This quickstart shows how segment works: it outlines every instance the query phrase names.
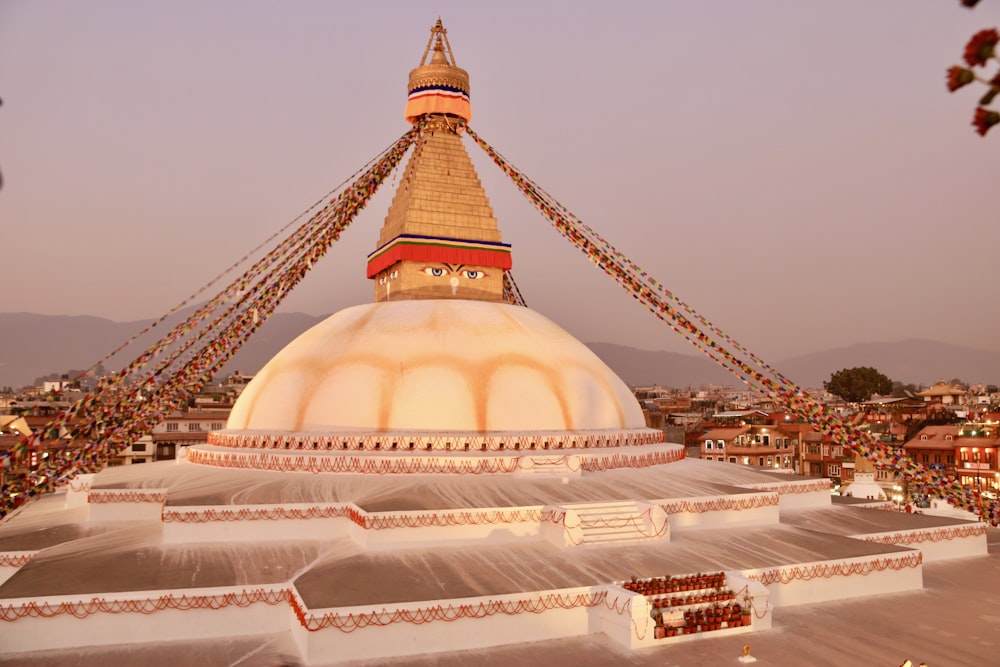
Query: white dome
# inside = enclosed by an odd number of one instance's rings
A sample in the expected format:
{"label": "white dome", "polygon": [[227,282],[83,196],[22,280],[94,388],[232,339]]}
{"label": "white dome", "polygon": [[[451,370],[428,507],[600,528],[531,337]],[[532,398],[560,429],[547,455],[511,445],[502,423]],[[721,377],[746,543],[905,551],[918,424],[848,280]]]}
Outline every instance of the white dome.
{"label": "white dome", "polygon": [[521,306],[469,300],[412,300],[363,305],[342,310],[299,336],[272,359],[248,385],[232,410],[226,429],[234,430],[313,432],[374,431],[568,431],[645,428],[641,409],[627,386],[587,347],[542,315]]}

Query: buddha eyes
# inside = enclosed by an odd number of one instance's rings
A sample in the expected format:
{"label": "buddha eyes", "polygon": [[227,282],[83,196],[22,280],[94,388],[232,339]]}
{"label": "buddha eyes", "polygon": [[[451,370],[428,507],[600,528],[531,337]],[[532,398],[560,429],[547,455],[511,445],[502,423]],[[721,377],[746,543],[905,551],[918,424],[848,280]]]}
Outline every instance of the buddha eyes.
{"label": "buddha eyes", "polygon": [[[421,269],[424,274],[436,277],[441,277],[453,272],[447,268],[441,267],[428,266]],[[480,280],[486,277],[486,273],[479,270],[462,270],[458,272],[460,276],[470,280]]]}

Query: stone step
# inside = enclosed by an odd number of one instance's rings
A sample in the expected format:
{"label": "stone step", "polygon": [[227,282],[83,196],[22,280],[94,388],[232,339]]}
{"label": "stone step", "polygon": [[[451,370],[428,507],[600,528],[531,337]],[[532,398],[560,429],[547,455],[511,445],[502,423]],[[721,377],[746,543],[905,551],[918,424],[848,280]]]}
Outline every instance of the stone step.
{"label": "stone step", "polygon": [[590,544],[647,540],[649,536],[644,532],[643,517],[645,510],[639,508],[635,501],[624,500],[572,505],[572,509],[581,521],[582,544]]}

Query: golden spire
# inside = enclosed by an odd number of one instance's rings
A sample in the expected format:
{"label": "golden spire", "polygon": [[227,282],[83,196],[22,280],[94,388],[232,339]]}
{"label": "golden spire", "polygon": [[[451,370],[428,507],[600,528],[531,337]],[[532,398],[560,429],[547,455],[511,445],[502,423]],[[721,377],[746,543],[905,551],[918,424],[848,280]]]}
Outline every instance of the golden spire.
{"label": "golden spire", "polygon": [[511,266],[510,245],[503,243],[488,199],[459,134],[471,115],[468,100],[468,73],[456,66],[446,32],[439,19],[433,28],[419,66],[411,72],[406,116],[413,123],[422,122],[422,136],[407,165],[382,227],[377,249],[368,256],[367,276],[374,280],[376,301],[404,299],[463,299],[503,301],[503,275]]}

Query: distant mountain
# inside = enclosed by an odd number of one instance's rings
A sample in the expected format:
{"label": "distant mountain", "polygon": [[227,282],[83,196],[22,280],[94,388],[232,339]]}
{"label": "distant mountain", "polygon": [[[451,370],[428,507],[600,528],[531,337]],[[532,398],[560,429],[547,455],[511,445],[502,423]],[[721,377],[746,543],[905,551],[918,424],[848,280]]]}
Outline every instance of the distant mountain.
{"label": "distant mountain", "polygon": [[929,385],[941,380],[959,379],[970,384],[1000,384],[1000,352],[981,350],[924,339],[909,339],[890,343],[863,343],[789,358],[774,366],[784,374],[805,387],[818,387],[835,372],[844,368],[867,366],[875,368],[893,380],[905,383]]}
{"label": "distant mountain", "polygon": [[[152,322],[148,320],[123,322],[88,316],[53,316],[24,313],[0,313],[0,386],[20,387],[35,384],[38,377],[88,368]],[[913,339],[892,343],[865,343],[798,356],[782,361],[765,360],[782,373],[805,388],[818,388],[837,370],[858,366],[870,366],[900,382],[929,385],[938,380],[957,378],[969,383],[1000,383],[1000,352],[990,352],[926,340]],[[737,384],[735,378],[706,357],[668,352],[643,350],[617,344],[600,342],[587,345],[627,383],[633,385],[657,384],[673,387],[694,387],[710,384]],[[255,373],[275,354],[298,335],[328,317],[293,313],[274,314],[223,369],[223,375],[238,370],[246,374]],[[118,370],[168,331],[173,322],[167,320],[104,364],[110,370]],[[189,310],[174,315],[174,319],[184,317]]]}
{"label": "distant mountain", "polygon": [[[803,388],[819,388],[837,370],[861,366],[873,367],[893,380],[907,384],[930,385],[939,380],[959,379],[970,384],[1000,384],[1000,352],[985,351],[928,340],[912,339],[891,343],[864,343],[793,357],[782,361],[764,360],[774,369]],[[606,343],[590,343],[589,347],[630,385],[658,384],[670,387],[699,386],[705,384],[736,384],[736,378],[706,357],[640,349]]]}
{"label": "distant mountain", "polygon": [[[151,324],[153,320],[118,322],[103,318],[87,316],[55,316],[26,313],[0,313],[0,388],[8,386],[16,388],[33,385],[40,377],[65,373],[72,369],[87,369]],[[270,318],[222,370],[226,374],[236,370],[252,374],[296,336],[327,317],[293,313],[279,313]],[[161,323],[103,364],[110,371],[118,371],[167,332],[174,324],[198,306],[192,306]]]}
{"label": "distant mountain", "polygon": [[723,385],[731,385],[739,383],[735,377],[706,357],[662,351],[643,350],[611,343],[587,343],[588,347],[610,367],[620,377],[630,386],[648,386],[657,384],[666,387],[697,387],[708,384]]}
{"label": "distant mountain", "polygon": [[[103,318],[87,316],[52,316],[27,313],[0,313],[0,387],[10,386],[16,388],[33,384],[37,378],[54,373],[65,373],[71,369],[87,369],[124,341],[151,322],[116,322]],[[121,368],[121,364],[109,364],[108,368]]]}

